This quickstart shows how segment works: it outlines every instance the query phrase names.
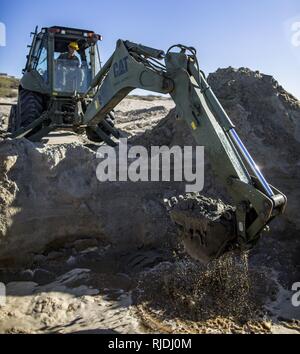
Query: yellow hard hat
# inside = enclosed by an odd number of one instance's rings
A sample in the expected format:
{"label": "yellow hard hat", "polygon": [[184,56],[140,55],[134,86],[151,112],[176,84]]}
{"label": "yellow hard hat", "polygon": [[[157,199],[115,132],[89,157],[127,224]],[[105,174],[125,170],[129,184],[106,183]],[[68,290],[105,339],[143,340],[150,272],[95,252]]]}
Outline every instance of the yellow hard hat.
{"label": "yellow hard hat", "polygon": [[76,42],[71,42],[69,43],[69,47],[70,47],[75,50],[78,51],[79,49],[78,43]]}

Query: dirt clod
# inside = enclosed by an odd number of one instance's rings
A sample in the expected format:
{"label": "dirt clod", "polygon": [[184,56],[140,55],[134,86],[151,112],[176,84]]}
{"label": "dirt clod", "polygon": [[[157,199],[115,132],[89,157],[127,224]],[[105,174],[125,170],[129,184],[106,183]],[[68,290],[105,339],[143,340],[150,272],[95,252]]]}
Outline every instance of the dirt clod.
{"label": "dirt clod", "polygon": [[233,241],[236,237],[235,232],[235,221],[234,208],[225,204],[220,200],[216,200],[205,197],[198,193],[191,193],[184,196],[179,196],[179,198],[173,197],[168,201],[168,207],[170,210],[170,216],[177,226],[187,253],[195,259],[205,263],[218,257],[228,250]]}

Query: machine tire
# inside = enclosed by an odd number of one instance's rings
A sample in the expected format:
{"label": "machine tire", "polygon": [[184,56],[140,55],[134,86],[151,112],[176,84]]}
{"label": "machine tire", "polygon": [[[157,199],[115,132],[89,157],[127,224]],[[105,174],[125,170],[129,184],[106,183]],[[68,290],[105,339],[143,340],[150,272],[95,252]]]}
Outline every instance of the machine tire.
{"label": "machine tire", "polygon": [[11,133],[13,133],[17,130],[18,126],[18,120],[17,109],[17,105],[15,104],[16,105],[12,105],[9,116],[8,121],[8,126],[7,131]]}
{"label": "machine tire", "polygon": [[[86,134],[88,139],[91,141],[99,143],[103,142],[103,141],[93,130],[88,127],[86,129]],[[106,117],[105,119],[107,123],[108,123],[113,127],[114,127],[114,123],[115,117],[113,112],[110,112]],[[111,133],[104,128],[100,122],[98,125],[109,137],[111,137]]]}
{"label": "machine tire", "polygon": [[40,117],[44,110],[43,97],[42,95],[35,92],[23,89],[22,88],[19,92],[19,99],[20,126],[25,127],[27,126]]}

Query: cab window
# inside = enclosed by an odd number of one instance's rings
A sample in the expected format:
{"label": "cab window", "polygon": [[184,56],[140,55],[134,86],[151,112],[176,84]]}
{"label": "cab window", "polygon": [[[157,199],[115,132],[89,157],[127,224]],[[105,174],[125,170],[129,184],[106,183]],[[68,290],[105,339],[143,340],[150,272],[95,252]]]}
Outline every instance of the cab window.
{"label": "cab window", "polygon": [[69,93],[74,92],[83,93],[87,91],[92,79],[92,70],[93,64],[91,60],[91,51],[92,49],[89,43],[85,41],[78,41],[79,50],[75,52],[75,56],[71,56],[68,52],[68,44],[73,40],[63,39],[57,39],[55,43],[54,60],[54,91]]}
{"label": "cab window", "polygon": [[42,77],[46,83],[48,80],[48,65],[47,54],[47,50],[46,43],[42,43],[37,63],[35,68]]}

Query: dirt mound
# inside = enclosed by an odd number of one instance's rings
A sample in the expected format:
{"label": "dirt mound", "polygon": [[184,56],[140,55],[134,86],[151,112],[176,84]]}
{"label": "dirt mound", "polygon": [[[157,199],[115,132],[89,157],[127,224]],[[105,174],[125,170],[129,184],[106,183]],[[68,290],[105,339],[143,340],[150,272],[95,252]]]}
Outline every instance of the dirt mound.
{"label": "dirt mound", "polygon": [[[219,69],[214,73],[209,75],[208,81],[217,96],[222,102],[237,126],[244,134],[250,131],[255,135],[260,136],[267,142],[273,146],[280,145],[281,141],[285,146],[287,141],[282,138],[289,137],[296,141],[300,142],[300,101],[286,91],[272,76],[263,74],[257,71],[252,71],[246,68],[235,69],[230,68],[228,69]],[[241,121],[241,114],[236,113],[243,113],[245,120]],[[243,123],[249,122],[246,131]],[[237,110],[237,105],[242,111]]]}
{"label": "dirt mound", "polygon": [[[61,244],[71,239],[82,238],[82,236],[96,237],[122,246],[136,248],[151,244],[161,245],[161,240],[170,239],[168,235],[172,226],[163,202],[166,192],[173,186],[160,183],[106,182],[99,182],[96,177],[96,170],[99,162],[95,152],[79,144],[37,146],[25,139],[0,142],[0,206],[1,210],[0,219],[0,258],[2,262],[9,258],[25,261],[32,253],[39,252],[54,244]],[[22,252],[18,251],[22,244]]]}

